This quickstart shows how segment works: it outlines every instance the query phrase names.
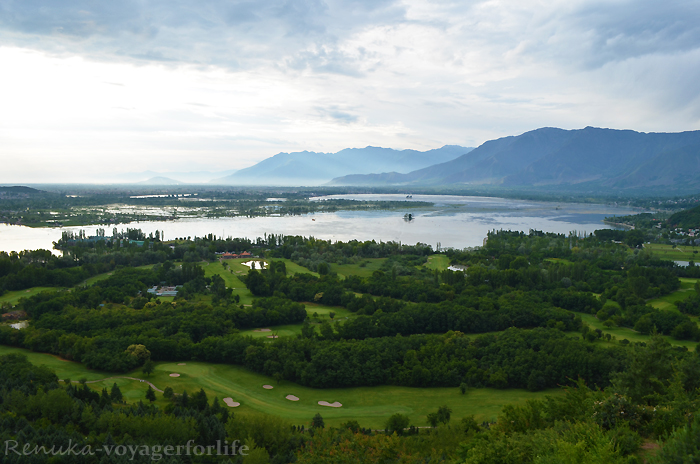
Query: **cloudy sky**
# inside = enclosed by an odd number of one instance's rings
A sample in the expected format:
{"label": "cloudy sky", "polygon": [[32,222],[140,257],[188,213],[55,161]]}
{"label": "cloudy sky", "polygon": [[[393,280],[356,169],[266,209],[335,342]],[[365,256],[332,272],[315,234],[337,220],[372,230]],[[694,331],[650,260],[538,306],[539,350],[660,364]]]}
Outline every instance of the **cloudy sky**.
{"label": "cloudy sky", "polygon": [[0,183],[89,181],[120,172],[240,169],[278,152],[307,150],[327,152],[368,145],[426,150],[448,144],[475,146],[487,140],[550,125],[570,129],[592,126],[649,131],[679,131],[700,129],[700,1],[561,0],[422,1],[362,0],[224,0],[0,0]]}

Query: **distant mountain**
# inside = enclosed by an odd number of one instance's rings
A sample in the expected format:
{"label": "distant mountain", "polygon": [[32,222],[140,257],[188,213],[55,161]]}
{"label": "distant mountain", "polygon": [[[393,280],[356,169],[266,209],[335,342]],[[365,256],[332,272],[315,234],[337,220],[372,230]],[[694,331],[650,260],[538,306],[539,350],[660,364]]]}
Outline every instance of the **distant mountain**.
{"label": "distant mountain", "polygon": [[233,174],[237,170],[230,170],[214,172],[212,171],[190,171],[168,172],[160,172],[148,170],[149,171],[120,173],[106,173],[98,177],[102,183],[141,183],[146,179],[158,178],[159,177],[174,179],[178,179],[181,183],[194,184],[206,184],[213,179],[217,177]]}
{"label": "distant mountain", "polygon": [[225,177],[215,179],[212,183],[240,185],[266,185],[289,186],[316,185],[327,183],[333,178],[350,174],[366,174],[374,172],[391,171],[408,172],[454,159],[472,150],[461,146],[448,145],[441,148],[423,152],[415,150],[398,150],[377,147],[355,148],[344,149],[336,153],[320,153],[307,151],[290,153],[279,153],[252,166]]}
{"label": "distant mountain", "polygon": [[143,185],[152,185],[156,186],[167,185],[184,185],[185,183],[180,181],[165,177],[159,176],[158,177],[154,177],[144,181],[136,182],[136,184]]}
{"label": "distant mountain", "polygon": [[676,188],[700,188],[700,131],[676,133],[643,133],[627,130],[616,130],[588,127],[578,130],[566,130],[554,128],[543,128],[517,135],[486,142],[472,151],[453,160],[404,174],[389,172],[361,176],[355,175],[333,179],[330,185],[427,185],[493,185],[505,187],[558,186],[586,185],[591,188],[636,189],[651,187]]}

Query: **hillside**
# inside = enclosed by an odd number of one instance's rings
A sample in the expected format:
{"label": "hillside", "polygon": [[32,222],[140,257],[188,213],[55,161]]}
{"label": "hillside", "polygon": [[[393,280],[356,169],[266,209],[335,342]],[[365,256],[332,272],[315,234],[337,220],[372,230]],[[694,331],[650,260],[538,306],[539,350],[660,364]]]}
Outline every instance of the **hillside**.
{"label": "hillside", "polygon": [[307,151],[290,153],[280,153],[264,160],[248,168],[238,171],[231,175],[213,180],[212,183],[232,185],[268,185],[291,186],[324,184],[336,177],[352,174],[368,174],[374,172],[384,172],[395,171],[404,173],[452,160],[472,150],[461,146],[448,145],[441,148],[423,152],[415,150],[397,150],[378,147],[350,148],[334,153],[320,153]]}
{"label": "hillside", "polygon": [[592,188],[633,189],[650,187],[661,188],[700,188],[700,131],[676,133],[643,133],[627,130],[617,130],[588,127],[580,130],[566,130],[554,128],[543,128],[517,135],[486,142],[472,151],[453,160],[404,174],[388,173],[337,178],[332,181],[331,185],[494,185],[506,187],[559,186],[585,184]]}
{"label": "hillside", "polygon": [[684,229],[693,229],[700,228],[700,206],[696,206],[696,207],[673,214],[666,222],[672,227],[678,227]]}

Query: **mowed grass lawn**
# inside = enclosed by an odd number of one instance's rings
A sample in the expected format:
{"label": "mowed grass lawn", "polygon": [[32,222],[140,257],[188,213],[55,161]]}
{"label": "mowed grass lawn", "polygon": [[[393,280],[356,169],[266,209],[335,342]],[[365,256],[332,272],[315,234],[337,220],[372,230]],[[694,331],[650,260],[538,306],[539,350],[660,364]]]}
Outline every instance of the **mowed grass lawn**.
{"label": "mowed grass lawn", "polygon": [[[576,313],[581,316],[582,320],[594,329],[599,329],[605,334],[610,334],[616,337],[616,341],[611,343],[618,344],[621,339],[628,339],[631,343],[638,342],[648,342],[651,337],[625,327],[618,327],[606,328],[594,315],[588,314]],[[669,336],[661,336],[668,341],[673,346],[683,346],[687,348],[691,351],[694,351],[698,344],[696,341],[677,340]]]}
{"label": "mowed grass lawn", "polygon": [[16,305],[21,298],[27,298],[42,292],[45,291],[59,291],[65,289],[62,287],[31,287],[33,288],[22,290],[14,291],[10,291],[0,296],[0,303],[8,303],[12,305]]}
{"label": "mowed grass lawn", "polygon": [[681,284],[680,289],[668,295],[655,299],[649,301],[648,303],[657,309],[666,310],[672,310],[677,311],[677,308],[675,304],[678,301],[684,300],[695,294],[694,285],[700,279],[680,278]]}
{"label": "mowed grass lawn", "polygon": [[446,255],[440,254],[436,254],[427,258],[427,262],[423,266],[429,269],[446,270],[449,265],[449,259]]}
{"label": "mowed grass lawn", "polygon": [[334,263],[330,264],[330,270],[338,274],[338,277],[345,278],[351,275],[356,275],[360,277],[370,277],[375,271],[380,269],[382,265],[386,260],[386,258],[364,258],[361,262],[354,264],[338,264]]}
{"label": "mowed grass lawn", "polygon": [[[350,419],[356,419],[362,427],[383,428],[386,421],[393,413],[407,414],[414,426],[427,426],[426,415],[444,404],[452,408],[452,417],[456,420],[468,415],[475,415],[478,421],[495,419],[505,404],[521,404],[530,399],[541,398],[547,394],[562,395],[562,391],[558,389],[535,393],[522,390],[472,389],[465,395],[460,394],[458,388],[414,388],[390,386],[331,389],[314,389],[283,381],[279,386],[272,378],[251,372],[242,367],[198,362],[187,362],[184,366],[177,363],[157,363],[155,372],[149,377],[138,370],[123,375],[148,380],[161,390],[169,385],[177,394],[185,390],[191,393],[204,389],[211,401],[215,396],[221,399],[228,397],[242,404],[235,412],[261,412],[281,417],[296,425],[307,424],[316,413],[320,413],[327,425],[337,426]],[[78,363],[62,361],[50,355],[34,353],[21,349],[0,346],[0,355],[12,352],[23,352],[34,364],[43,364],[55,370],[60,380],[65,378],[94,380],[112,375],[88,370]],[[125,379],[110,379],[88,385],[95,389],[110,388],[116,382],[128,402],[145,401],[146,383]],[[339,402],[344,405],[340,408],[318,406],[318,401]],[[156,403],[163,406],[167,403],[158,392]],[[301,399],[295,402],[284,399],[291,394]],[[170,373],[180,373],[180,378],[169,377]],[[263,389],[262,385],[274,385],[272,390]]]}
{"label": "mowed grass lawn", "polygon": [[682,246],[677,246],[674,249],[672,245],[660,244],[645,244],[644,248],[652,251],[655,256],[661,259],[677,260],[684,261],[689,261],[691,260],[698,261],[700,253],[700,247]]}

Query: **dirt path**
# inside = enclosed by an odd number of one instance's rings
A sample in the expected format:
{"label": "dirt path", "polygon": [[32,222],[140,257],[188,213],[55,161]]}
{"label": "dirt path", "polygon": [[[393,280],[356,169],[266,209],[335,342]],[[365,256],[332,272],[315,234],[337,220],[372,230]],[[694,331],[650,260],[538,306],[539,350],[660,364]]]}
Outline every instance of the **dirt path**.
{"label": "dirt path", "polygon": [[[163,393],[163,390],[158,389],[155,385],[148,381],[143,379],[131,377],[123,376],[116,376],[114,377],[110,377],[102,379],[94,380],[85,382],[86,384],[90,384],[104,381],[106,380],[123,378],[126,379],[136,380],[151,386],[154,390],[158,392]],[[79,381],[72,381],[72,383],[79,383]]]}

